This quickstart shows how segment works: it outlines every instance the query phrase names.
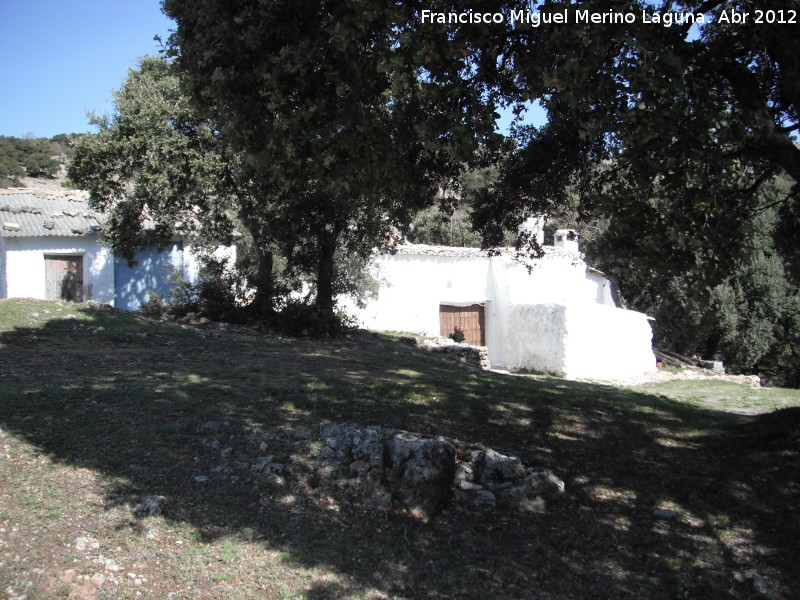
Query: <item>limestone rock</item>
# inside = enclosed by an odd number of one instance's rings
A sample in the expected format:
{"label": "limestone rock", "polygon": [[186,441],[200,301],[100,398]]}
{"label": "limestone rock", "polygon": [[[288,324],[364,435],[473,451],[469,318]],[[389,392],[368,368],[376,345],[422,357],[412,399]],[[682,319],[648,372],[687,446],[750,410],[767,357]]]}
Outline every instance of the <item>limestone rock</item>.
{"label": "limestone rock", "polygon": [[565,485],[563,481],[554,475],[552,471],[542,468],[530,468],[526,470],[526,477],[523,484],[526,488],[526,495],[530,498],[536,496],[542,497],[548,500],[553,500],[565,493]]}
{"label": "limestone rock", "polygon": [[518,457],[505,456],[487,447],[478,457],[476,467],[478,481],[485,484],[497,481],[513,481],[525,477],[526,473],[525,469],[521,461]]}
{"label": "limestone rock", "polygon": [[135,516],[139,517],[152,516],[158,515],[162,512],[163,508],[167,502],[167,498],[159,495],[151,495],[144,498],[141,503],[135,506],[133,510]]}
{"label": "limestone rock", "polygon": [[766,582],[760,575],[756,573],[752,573],[750,579],[754,589],[761,593],[766,593],[768,589],[768,586]]}
{"label": "limestone rock", "polygon": [[391,437],[386,446],[388,461],[386,476],[387,480],[403,504],[410,508],[424,520],[430,519],[439,503],[448,495],[455,471],[455,447],[443,439],[426,438],[416,434],[405,432],[400,432]]}
{"label": "limestone rock", "polygon": [[325,476],[339,476],[344,474],[346,469],[355,460],[352,454],[353,438],[358,435],[356,427],[350,424],[340,424],[327,427],[322,431],[321,436],[324,446],[316,460],[316,465],[321,474]]}
{"label": "limestone rock", "polygon": [[456,465],[454,479],[454,483],[458,484],[460,482],[465,481],[470,482],[474,481],[474,472],[472,468],[467,465],[460,463]]}
{"label": "limestone rock", "polygon": [[375,428],[366,428],[362,435],[354,437],[352,453],[354,458],[358,461],[362,461],[368,464],[370,468],[377,468],[382,466],[384,461],[384,448],[379,429]]}
{"label": "limestone rock", "polygon": [[[440,503],[448,496],[455,469],[455,447],[447,441],[407,432],[376,427],[359,428],[350,424],[340,424],[325,428],[321,435],[324,445],[316,461],[317,470],[320,475],[328,477],[355,477],[353,488],[374,494],[378,504],[385,507],[390,504],[385,493],[424,520],[431,517]],[[386,492],[381,491],[380,485],[385,486]]]}
{"label": "limestone rock", "polygon": [[258,473],[265,471],[271,465],[273,460],[273,456],[262,456],[257,458],[254,463],[251,464],[250,468],[253,472]]}
{"label": "limestone rock", "polygon": [[484,489],[463,489],[459,488],[454,491],[454,498],[456,502],[469,506],[488,508],[493,508],[498,504],[495,496],[491,491]]}

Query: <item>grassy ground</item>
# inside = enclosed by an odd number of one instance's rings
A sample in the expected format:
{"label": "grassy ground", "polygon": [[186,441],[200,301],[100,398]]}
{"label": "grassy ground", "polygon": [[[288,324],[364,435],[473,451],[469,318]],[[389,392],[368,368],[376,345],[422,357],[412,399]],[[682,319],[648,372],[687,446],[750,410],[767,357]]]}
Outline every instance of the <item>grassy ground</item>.
{"label": "grassy ground", "polygon": [[[800,557],[798,408],[760,416],[735,415],[731,410],[761,411],[800,405],[800,393],[790,390],[757,390],[730,383],[676,382],[626,389],[546,378],[513,377],[467,370],[385,336],[362,333],[337,341],[311,342],[236,330],[203,329],[145,320],[137,316],[58,303],[0,300],[0,594],[10,598],[187,598],[697,598],[800,597]],[[567,496],[541,513],[467,512],[450,505],[428,525],[350,501],[341,489],[296,484],[297,477],[266,481],[249,470],[256,457],[268,455],[302,474],[320,445],[294,433],[339,421],[383,425],[451,437],[520,456],[527,465],[549,467],[566,482]],[[136,519],[132,508],[151,493],[169,498],[163,515]],[[674,519],[658,519],[653,510],[676,510]]]}

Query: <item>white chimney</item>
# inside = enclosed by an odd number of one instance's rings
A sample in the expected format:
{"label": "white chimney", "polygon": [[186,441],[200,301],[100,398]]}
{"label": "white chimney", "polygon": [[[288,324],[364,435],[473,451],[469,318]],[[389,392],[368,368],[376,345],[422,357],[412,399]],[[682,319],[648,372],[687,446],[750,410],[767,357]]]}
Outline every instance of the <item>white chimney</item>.
{"label": "white chimney", "polygon": [[563,248],[578,253],[579,251],[579,237],[576,231],[571,229],[560,229],[555,231],[554,242],[554,247]]}
{"label": "white chimney", "polygon": [[540,246],[544,244],[544,235],[545,217],[540,215],[538,216],[530,216],[518,226],[518,232],[521,238],[524,235],[536,241]]}

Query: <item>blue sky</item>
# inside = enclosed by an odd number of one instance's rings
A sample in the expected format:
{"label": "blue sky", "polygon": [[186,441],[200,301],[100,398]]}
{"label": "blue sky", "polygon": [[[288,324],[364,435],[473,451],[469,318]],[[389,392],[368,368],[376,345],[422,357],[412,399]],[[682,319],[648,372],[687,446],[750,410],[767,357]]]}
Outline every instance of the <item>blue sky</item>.
{"label": "blue sky", "polygon": [[[76,133],[94,131],[86,117],[87,111],[109,114],[113,111],[113,91],[120,87],[129,69],[136,66],[138,58],[146,54],[157,54],[159,47],[152,37],[159,35],[165,40],[175,24],[161,12],[159,0],[0,0],[0,135],[50,137],[60,133]],[[538,107],[531,110],[526,120],[537,124],[544,121],[543,112]],[[506,130],[510,121],[510,112],[504,112],[497,124],[500,130]]]}
{"label": "blue sky", "polygon": [[93,131],[86,119],[87,111],[110,113],[113,109],[112,92],[120,86],[130,68],[135,67],[139,56],[158,53],[158,44],[152,39],[156,35],[166,38],[174,23],[161,13],[159,0],[0,0],[0,135],[50,137],[54,134]]}

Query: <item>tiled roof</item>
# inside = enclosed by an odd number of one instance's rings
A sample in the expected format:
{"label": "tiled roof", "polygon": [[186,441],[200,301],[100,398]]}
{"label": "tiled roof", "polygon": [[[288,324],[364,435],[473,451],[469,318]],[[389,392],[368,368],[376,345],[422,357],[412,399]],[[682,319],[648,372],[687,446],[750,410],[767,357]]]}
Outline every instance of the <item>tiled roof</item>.
{"label": "tiled roof", "polygon": [[422,244],[401,243],[396,246],[396,254],[401,255],[441,256],[446,257],[485,257],[490,255],[488,251],[478,248],[441,246]]}
{"label": "tiled roof", "polygon": [[[408,255],[454,257],[486,257],[497,254],[523,261],[536,260],[517,255],[517,251],[513,248],[504,247],[491,251],[478,248],[442,246],[419,244],[401,243],[396,246],[396,255]],[[579,254],[571,250],[559,247],[549,246],[543,246],[544,255],[542,259],[567,258],[572,260],[581,258]]]}
{"label": "tiled roof", "polygon": [[88,208],[88,192],[73,190],[47,190],[16,188],[0,189],[0,232],[5,237],[66,236],[70,237],[89,236],[98,236],[102,233],[105,217],[101,214]]}

